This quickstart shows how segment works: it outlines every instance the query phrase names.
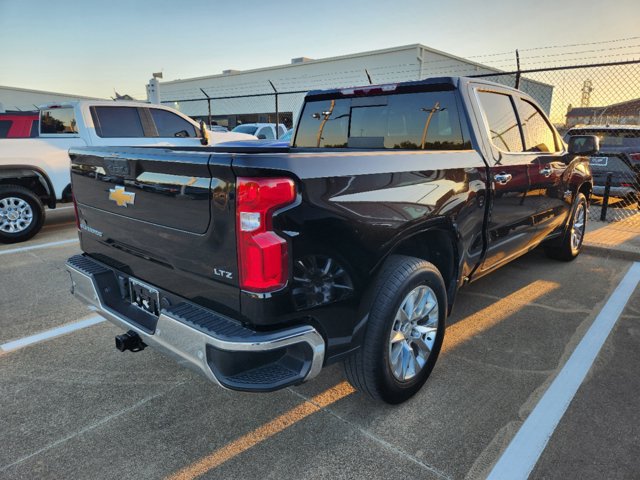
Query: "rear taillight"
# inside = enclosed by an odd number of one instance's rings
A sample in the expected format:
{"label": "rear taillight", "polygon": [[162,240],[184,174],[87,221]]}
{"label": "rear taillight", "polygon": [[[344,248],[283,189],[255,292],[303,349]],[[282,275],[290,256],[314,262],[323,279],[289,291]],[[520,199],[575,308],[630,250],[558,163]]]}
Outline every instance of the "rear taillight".
{"label": "rear taillight", "polygon": [[640,153],[633,153],[629,155],[629,156],[632,161],[640,162]]}
{"label": "rear taillight", "polygon": [[79,231],[80,229],[80,225],[78,209],[76,199],[75,201],[75,197],[72,193],[72,198],[75,216],[76,226]]}
{"label": "rear taillight", "polygon": [[255,292],[265,292],[277,290],[285,286],[288,278],[288,246],[286,240],[277,235],[272,229],[272,219],[274,211],[296,201],[295,183],[290,178],[253,178],[239,177],[237,181],[237,189],[236,212],[238,257],[240,286],[244,290]]}

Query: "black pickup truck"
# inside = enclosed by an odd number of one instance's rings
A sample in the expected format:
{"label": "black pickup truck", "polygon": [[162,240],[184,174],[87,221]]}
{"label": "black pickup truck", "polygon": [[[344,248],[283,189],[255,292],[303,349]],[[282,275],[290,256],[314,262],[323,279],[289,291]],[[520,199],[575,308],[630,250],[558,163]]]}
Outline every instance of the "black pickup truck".
{"label": "black pickup truck", "polygon": [[72,181],[82,253],[67,260],[74,294],[127,332],[115,338],[118,349],[138,351],[150,345],[172,355],[225,388],[247,391],[270,391],[300,383],[317,375],[323,366],[343,360],[348,381],[374,397],[390,403],[401,403],[421,388],[435,364],[445,333],[445,323],[459,288],[542,244],[551,257],[571,261],[581,249],[592,182],[587,156],[597,149],[595,137],[574,137],[577,146],[567,148],[541,109],[525,93],[489,82],[451,77],[396,84],[311,92],[306,96],[291,147],[230,144],[208,148],[148,148],[114,147],[70,149]]}

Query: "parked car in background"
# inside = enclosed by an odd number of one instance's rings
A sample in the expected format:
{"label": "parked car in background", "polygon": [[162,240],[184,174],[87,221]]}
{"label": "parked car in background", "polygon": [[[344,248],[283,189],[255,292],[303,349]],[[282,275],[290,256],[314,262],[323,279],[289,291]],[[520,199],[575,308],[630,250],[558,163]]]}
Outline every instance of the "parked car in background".
{"label": "parked car in background", "polygon": [[586,125],[571,128],[565,135],[565,142],[575,135],[594,135],[598,137],[600,144],[599,151],[590,158],[590,162],[594,180],[594,188],[593,193],[600,196],[604,195],[607,176],[611,173],[611,179],[610,196],[635,201],[640,198],[640,125]]}
{"label": "parked car in background", "polygon": [[0,138],[32,138],[38,136],[38,125],[39,115],[38,111],[30,111],[28,112],[10,112],[0,113]]}
{"label": "parked car in background", "polygon": [[0,242],[9,243],[24,241],[34,236],[41,229],[45,214],[44,205],[55,208],[57,201],[71,200],[71,193],[68,151],[71,147],[121,145],[166,146],[175,145],[189,147],[202,146],[202,142],[214,144],[224,141],[254,139],[251,135],[236,133],[207,132],[205,141],[198,122],[167,106],[136,102],[80,101],[43,105],[39,112],[39,130],[37,138],[0,139]]}
{"label": "parked car in background", "polygon": [[269,140],[279,138],[286,133],[287,129],[284,124],[279,124],[277,135],[276,134],[276,127],[275,123],[249,123],[236,126],[232,131],[233,132],[254,135],[259,139],[264,140]]}
{"label": "parked car in background", "polygon": [[[523,92],[479,79],[448,77],[389,85],[308,92],[291,147],[276,148],[256,142],[243,149],[223,144],[208,149],[112,147],[72,148],[70,154],[81,254],[67,260],[74,295],[126,332],[115,338],[119,350],[141,351],[148,344],[201,371],[208,379],[229,389],[258,392],[272,391],[301,383],[317,375],[323,366],[344,360],[347,379],[360,390],[389,403],[404,402],[422,387],[435,364],[445,333],[445,324],[460,288],[542,244],[550,257],[566,261],[576,258],[581,250],[592,183],[587,156],[596,150],[596,137],[581,137],[592,149],[568,150],[536,101]],[[164,188],[141,188],[137,172],[143,169]]]}

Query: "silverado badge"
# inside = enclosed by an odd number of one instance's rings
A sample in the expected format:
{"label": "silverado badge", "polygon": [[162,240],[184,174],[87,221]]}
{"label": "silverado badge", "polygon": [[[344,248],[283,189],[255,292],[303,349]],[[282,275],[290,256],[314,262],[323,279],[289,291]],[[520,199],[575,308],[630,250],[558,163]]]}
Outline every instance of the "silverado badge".
{"label": "silverado badge", "polygon": [[134,205],[135,199],[135,193],[126,192],[124,187],[118,186],[113,189],[109,189],[109,200],[115,201],[118,206],[122,206],[126,208],[128,204]]}

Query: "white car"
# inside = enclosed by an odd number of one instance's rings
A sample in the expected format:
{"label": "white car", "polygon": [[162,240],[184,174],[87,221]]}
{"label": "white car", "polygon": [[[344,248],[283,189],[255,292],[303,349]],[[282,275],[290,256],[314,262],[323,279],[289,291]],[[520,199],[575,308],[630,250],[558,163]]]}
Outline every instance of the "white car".
{"label": "white car", "polygon": [[203,136],[198,122],[167,106],[139,102],[89,101],[79,101],[44,105],[40,107],[39,136],[35,138],[16,138],[0,139],[0,243],[12,243],[24,241],[34,236],[42,226],[45,214],[44,205],[54,209],[57,202],[71,200],[69,148],[81,146],[199,146],[239,140],[256,140],[255,136],[240,133],[207,131]]}
{"label": "white car", "polygon": [[[276,139],[276,123],[246,123],[236,126],[231,132],[254,135],[259,139],[263,140],[268,139],[266,140]],[[288,131],[284,124],[279,124],[277,137],[280,138]]]}

